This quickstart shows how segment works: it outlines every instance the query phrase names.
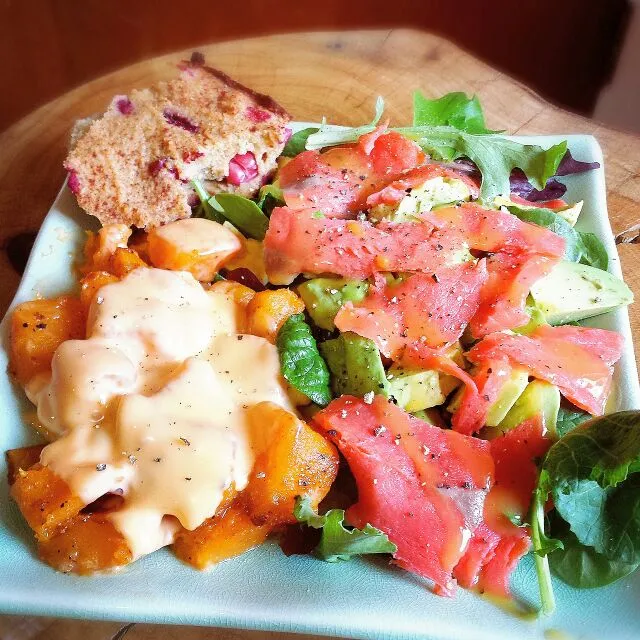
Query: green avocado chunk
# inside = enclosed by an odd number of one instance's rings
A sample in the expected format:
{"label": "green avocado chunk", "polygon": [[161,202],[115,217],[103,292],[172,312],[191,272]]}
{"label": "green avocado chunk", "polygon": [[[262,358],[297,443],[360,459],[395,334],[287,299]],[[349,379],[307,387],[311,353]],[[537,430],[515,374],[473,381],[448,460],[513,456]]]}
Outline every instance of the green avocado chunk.
{"label": "green avocado chunk", "polygon": [[379,351],[374,342],[351,332],[344,332],[337,338],[325,341],[319,345],[320,350],[328,365],[331,375],[331,385],[336,396],[347,394],[361,397],[371,392],[388,396],[389,392],[388,384]]}
{"label": "green avocado chunk", "polygon": [[471,196],[469,188],[465,182],[458,179],[446,177],[437,177],[426,180],[421,186],[412,189],[397,205],[378,205],[373,207],[369,214],[370,219],[376,221],[385,220],[393,222],[411,222],[416,221],[418,214],[429,211],[438,206],[447,205],[469,200]]}
{"label": "green avocado chunk", "polygon": [[[514,368],[509,376],[505,378],[496,399],[489,408],[485,422],[486,426],[493,427],[497,425],[503,420],[527,386],[529,376],[528,371],[522,368]],[[464,388],[463,386],[454,396],[447,408],[450,412],[454,413],[459,407]]]}
{"label": "green avocado chunk", "polygon": [[307,311],[316,325],[322,329],[331,330],[335,329],[334,318],[345,302],[360,302],[366,296],[369,286],[367,282],[359,281],[351,281],[339,278],[316,278],[299,285],[298,291],[305,304]]}
{"label": "green avocado chunk", "polygon": [[533,380],[526,387],[504,418],[497,426],[500,431],[504,432],[514,428],[523,422],[536,416],[542,414],[547,429],[551,434],[556,435],[556,424],[560,406],[560,393],[557,387],[547,382],[540,380]]}
{"label": "green avocado chunk", "polygon": [[584,264],[562,261],[555,266],[548,275],[536,282],[531,289],[531,296],[549,324],[559,325],[577,321],[608,312],[618,307],[630,304],[633,300],[633,294],[624,282],[608,272]]}
{"label": "green avocado chunk", "polygon": [[389,393],[393,396],[400,407],[408,412],[413,413],[442,404],[445,400],[447,395],[458,385],[458,381],[451,376],[443,375],[434,370],[406,369],[397,365],[393,365],[386,374],[389,386]]}

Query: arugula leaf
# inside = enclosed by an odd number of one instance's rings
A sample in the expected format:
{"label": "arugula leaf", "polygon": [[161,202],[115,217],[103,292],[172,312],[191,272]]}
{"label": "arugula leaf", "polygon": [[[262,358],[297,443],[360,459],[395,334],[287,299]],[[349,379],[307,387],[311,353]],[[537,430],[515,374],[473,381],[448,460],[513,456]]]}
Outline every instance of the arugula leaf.
{"label": "arugula leaf", "polygon": [[[482,174],[481,199],[487,203],[493,203],[496,196],[510,194],[510,173],[517,168],[522,169],[533,184],[540,189],[544,188],[548,181],[555,173],[567,149],[566,140],[546,150],[536,145],[524,145],[484,129],[484,119],[478,106],[473,100],[444,96],[441,102],[417,98],[418,111],[413,120],[435,123],[395,128],[391,129],[415,141],[429,154],[437,160],[451,161],[458,158],[465,157],[473,161]],[[342,127],[323,123],[319,131],[307,138],[306,149],[315,149],[357,141],[360,136],[373,131],[382,114],[383,102],[378,98],[375,117],[371,124],[355,128]]]}
{"label": "arugula leaf", "polygon": [[486,128],[484,116],[479,100],[476,96],[469,98],[462,92],[451,92],[438,99],[431,100],[424,97],[420,92],[416,91],[413,96],[413,126],[435,126],[448,125],[460,130],[475,134],[482,134],[497,133]]}
{"label": "arugula leaf", "polygon": [[505,207],[520,219],[546,228],[564,238],[566,243],[564,258],[568,261],[577,262],[605,270],[608,265],[608,257],[603,244],[595,234],[576,231],[566,220],[552,210],[544,208],[523,208],[513,205]]}
{"label": "arugula leaf", "polygon": [[347,529],[344,525],[345,510],[341,509],[332,509],[322,516],[318,515],[312,508],[309,497],[303,497],[297,496],[294,510],[294,515],[298,521],[316,529],[322,529],[321,539],[314,552],[316,556],[328,562],[350,561],[354,556],[368,554],[395,553],[397,548],[382,531],[368,524],[362,529],[353,528]]}
{"label": "arugula leaf", "polygon": [[312,335],[310,327],[305,321],[303,314],[297,314],[289,317],[278,333],[276,343],[280,359],[282,373],[284,377],[290,384],[317,404],[321,406],[326,406],[332,398],[329,386],[329,373],[326,363],[319,353],[316,342]]}
{"label": "arugula leaf", "polygon": [[595,588],[607,585],[628,575],[638,568],[638,563],[627,563],[612,561],[597,552],[591,547],[583,545],[570,530],[567,524],[557,518],[560,522],[556,536],[563,542],[563,549],[549,556],[549,562],[552,572],[566,583],[577,588]]}
{"label": "arugula leaf", "polygon": [[309,127],[301,130],[292,135],[285,145],[281,155],[288,157],[294,157],[305,150],[308,138],[319,131],[318,127]]}
{"label": "arugula leaf", "polygon": [[344,332],[337,338],[326,341],[320,344],[320,350],[325,358],[331,372],[332,387],[336,396],[347,394],[361,397],[368,393],[388,395],[389,391],[389,386],[378,348],[372,340],[360,336],[352,332]]}
{"label": "arugula leaf", "polygon": [[556,424],[556,430],[559,437],[561,437],[568,433],[584,422],[590,420],[593,416],[583,411],[579,410],[575,411],[570,409],[565,409],[564,407],[560,407]]}
{"label": "arugula leaf", "polygon": [[224,193],[220,193],[214,197],[215,201],[219,204],[226,219],[228,220],[247,237],[262,240],[265,236],[269,222],[267,217],[255,202],[238,194]]}

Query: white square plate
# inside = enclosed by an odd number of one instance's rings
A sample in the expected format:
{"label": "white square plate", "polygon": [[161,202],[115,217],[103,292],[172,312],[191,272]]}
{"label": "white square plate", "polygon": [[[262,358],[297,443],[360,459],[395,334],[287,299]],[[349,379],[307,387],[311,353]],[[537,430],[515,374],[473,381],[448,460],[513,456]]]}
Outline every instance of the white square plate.
{"label": "white square plate", "polygon": [[[285,557],[277,545],[271,542],[203,573],[183,565],[167,550],[158,551],[116,574],[84,578],[57,573],[36,559],[33,537],[14,504],[9,500],[4,456],[0,454],[0,612],[98,619],[221,626],[301,632],[356,638],[454,640],[517,640],[552,639],[546,630],[563,630],[569,639],[637,640],[640,636],[640,572],[606,588],[580,592],[554,579],[558,607],[554,617],[534,622],[521,621],[470,592],[460,589],[455,600],[432,595],[420,580],[381,561],[364,559],[347,563],[327,564],[308,556]],[[80,211],[68,189],[63,188],[43,223],[13,305],[38,296],[54,296],[73,288],[72,263],[84,240],[83,230],[96,223]],[[566,179],[568,200],[586,202],[577,228],[595,232],[604,242],[610,258],[610,272],[622,276],[607,214],[603,168]],[[22,418],[27,402],[23,393],[6,375],[7,318],[0,324],[0,452],[32,443],[37,439]],[[627,310],[623,309],[592,319],[589,324],[621,332],[626,341],[626,350],[616,369],[611,411],[640,407],[640,395]],[[575,158],[603,163],[602,153],[595,139],[589,136],[519,138],[526,142],[548,146],[566,138]],[[512,580],[514,594],[527,601],[537,603],[537,581],[530,557],[523,559]]]}

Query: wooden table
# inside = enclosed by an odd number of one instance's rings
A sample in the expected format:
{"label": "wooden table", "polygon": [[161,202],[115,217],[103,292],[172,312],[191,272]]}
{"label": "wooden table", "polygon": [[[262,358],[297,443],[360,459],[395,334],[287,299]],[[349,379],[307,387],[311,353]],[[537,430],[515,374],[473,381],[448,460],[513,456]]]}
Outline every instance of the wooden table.
{"label": "wooden table", "polygon": [[[209,62],[256,90],[274,95],[297,119],[316,121],[325,116],[332,122],[356,125],[370,120],[376,95],[385,96],[388,114],[396,124],[411,121],[411,92],[418,87],[431,97],[459,89],[480,96],[490,127],[520,134],[556,134],[583,133],[596,135],[604,151],[611,224],[616,235],[626,241],[619,246],[626,281],[639,297],[640,225],[640,138],[617,132],[549,105],[530,90],[443,40],[424,33],[407,30],[297,34],[242,40],[201,47]],[[191,54],[187,51],[141,62],[81,86],[30,114],[0,136],[0,313],[6,309],[20,278],[9,259],[20,262],[20,247],[39,226],[64,178],[62,163],[70,127],[76,119],[102,111],[112,96],[173,76],[175,63]],[[74,640],[98,640],[114,638],[125,626],[118,623],[95,623],[26,618],[0,618],[0,637],[4,640]],[[223,638],[234,640],[299,638],[303,636],[134,625],[124,630],[127,640],[156,638],[189,640]],[[636,337],[636,350],[640,343],[640,304],[631,308],[632,327]]]}

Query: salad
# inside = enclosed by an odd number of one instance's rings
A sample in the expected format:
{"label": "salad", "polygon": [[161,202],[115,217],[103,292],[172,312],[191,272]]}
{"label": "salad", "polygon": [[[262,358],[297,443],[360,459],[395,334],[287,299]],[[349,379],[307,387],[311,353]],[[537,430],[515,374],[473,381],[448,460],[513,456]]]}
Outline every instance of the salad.
{"label": "salad", "polygon": [[[105,201],[93,192],[81,152],[74,152],[69,186],[104,224],[96,234],[89,231],[78,273],[79,290],[57,298],[19,304],[11,315],[10,370],[38,411],[34,422],[47,444],[7,451],[11,493],[35,535],[41,559],[60,571],[85,574],[119,568],[168,544],[182,561],[202,569],[239,554],[275,535],[286,552],[309,552],[330,563],[376,553],[422,578],[440,596],[453,596],[457,585],[507,599],[511,574],[525,553],[534,554],[543,614],[555,609],[551,574],[578,588],[595,588],[625,577],[640,565],[640,415],[634,411],[606,414],[614,367],[624,348],[620,334],[582,325],[581,321],[633,302],[629,287],[607,271],[608,257],[599,237],[575,228],[583,204],[564,201],[566,186],[555,178],[597,168],[572,157],[565,142],[546,148],[517,142],[487,128],[479,101],[457,92],[432,101],[416,91],[411,126],[389,127],[379,98],[372,123],[354,129],[324,124],[271,140],[276,171],[252,161],[246,146],[213,179],[205,173],[187,175],[191,154],[181,165],[167,156],[140,182],[156,196],[164,192],[156,180],[179,180],[169,188],[173,204],[162,203],[162,224],[153,224],[153,205],[138,195],[120,222],[117,202],[101,217]],[[165,126],[187,139],[202,130],[196,115],[164,110]],[[110,117],[118,126],[143,103],[120,96]],[[246,111],[254,123],[270,120],[259,108],[251,103]],[[286,112],[272,107],[282,129]],[[130,219],[147,221],[146,228],[131,228]]]}

